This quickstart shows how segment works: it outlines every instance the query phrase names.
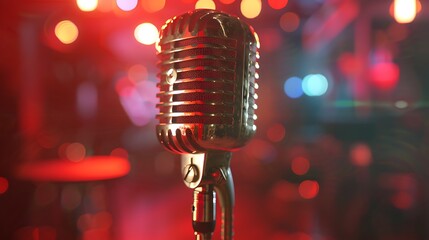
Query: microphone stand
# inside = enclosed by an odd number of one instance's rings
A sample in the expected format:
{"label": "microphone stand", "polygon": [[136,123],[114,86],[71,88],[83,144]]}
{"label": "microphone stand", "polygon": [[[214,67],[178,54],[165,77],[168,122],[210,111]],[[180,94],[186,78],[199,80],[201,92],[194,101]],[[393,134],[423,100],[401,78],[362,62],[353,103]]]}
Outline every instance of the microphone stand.
{"label": "microphone stand", "polygon": [[218,197],[222,213],[221,218],[221,240],[233,240],[233,209],[235,200],[234,195],[234,189],[232,176],[230,166],[231,153],[223,151],[208,151],[208,152],[196,154],[187,154],[181,155],[182,174],[185,185],[194,190],[194,197],[192,209],[193,215],[192,222],[196,240],[211,240],[216,224],[216,194]]}

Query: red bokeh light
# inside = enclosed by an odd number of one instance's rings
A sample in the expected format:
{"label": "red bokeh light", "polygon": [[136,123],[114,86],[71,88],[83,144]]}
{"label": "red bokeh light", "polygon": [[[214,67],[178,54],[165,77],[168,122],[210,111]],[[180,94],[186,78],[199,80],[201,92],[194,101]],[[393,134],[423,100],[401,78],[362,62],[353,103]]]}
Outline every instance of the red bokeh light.
{"label": "red bokeh light", "polygon": [[400,72],[399,68],[395,63],[389,62],[379,62],[381,63],[377,63],[371,67],[370,72],[370,76],[372,81],[375,86],[382,90],[390,90],[395,87],[399,79]]}
{"label": "red bokeh light", "polygon": [[364,167],[369,165],[372,161],[372,154],[371,150],[368,146],[368,145],[361,143],[360,143],[353,146],[350,152],[350,155],[351,161],[354,165]]}
{"label": "red bokeh light", "polygon": [[288,0],[268,0],[268,5],[274,9],[277,9],[278,10],[283,8],[287,6]]}
{"label": "red bokeh light", "polygon": [[291,12],[285,12],[280,18],[280,27],[286,32],[292,32],[299,28],[300,22],[300,18],[298,15],[298,14]]}
{"label": "red bokeh light", "polygon": [[279,142],[284,139],[285,135],[285,128],[282,124],[276,123],[277,124],[273,124],[267,131],[267,137],[270,141],[275,142]]}
{"label": "red bokeh light", "polygon": [[299,186],[299,193],[302,198],[307,199],[312,199],[316,197],[319,191],[319,185],[317,181],[311,180],[306,180],[302,182],[301,182]]}
{"label": "red bokeh light", "polygon": [[298,158],[294,158],[291,163],[291,168],[294,174],[295,173],[297,175],[303,175],[307,173],[310,167],[310,163],[308,159],[303,157],[296,157]]}
{"label": "red bokeh light", "polygon": [[9,186],[9,182],[6,178],[2,177],[0,177],[0,194],[2,194],[6,192],[8,190]]}

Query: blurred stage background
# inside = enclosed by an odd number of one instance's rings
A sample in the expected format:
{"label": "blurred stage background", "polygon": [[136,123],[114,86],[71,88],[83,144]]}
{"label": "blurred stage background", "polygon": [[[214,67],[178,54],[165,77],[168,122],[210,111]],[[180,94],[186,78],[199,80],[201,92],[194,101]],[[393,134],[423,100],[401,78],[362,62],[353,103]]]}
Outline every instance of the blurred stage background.
{"label": "blurred stage background", "polygon": [[[0,240],[83,240],[192,239],[191,212],[192,191],[182,183],[178,157],[161,148],[155,136],[156,92],[156,32],[168,18],[199,7],[215,8],[238,16],[253,26],[259,35],[261,47],[257,135],[245,148],[233,154],[232,167],[236,189],[235,230],[236,239],[278,240],[429,239],[429,192],[428,183],[429,116],[427,110],[429,66],[429,3],[425,0],[396,0],[396,8],[393,0],[198,0],[0,0]],[[219,222],[214,237],[219,238]]]}

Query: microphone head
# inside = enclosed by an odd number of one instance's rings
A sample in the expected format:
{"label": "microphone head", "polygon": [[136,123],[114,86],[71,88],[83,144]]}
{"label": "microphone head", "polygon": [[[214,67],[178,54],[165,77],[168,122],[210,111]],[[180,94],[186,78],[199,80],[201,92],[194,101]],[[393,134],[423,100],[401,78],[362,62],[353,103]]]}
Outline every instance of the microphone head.
{"label": "microphone head", "polygon": [[254,91],[259,87],[255,81],[258,77],[257,70],[259,66],[257,62],[259,45],[258,37],[253,28],[236,17],[215,10],[199,9],[169,19],[161,29],[159,42],[157,42],[159,75],[160,81],[157,85],[159,89],[157,107],[160,111],[156,118],[160,121],[156,128],[158,139],[165,148],[175,153],[183,154],[194,153],[202,153],[211,150],[233,151],[243,146],[254,134],[256,130],[255,122],[256,118],[255,112],[257,95]]}

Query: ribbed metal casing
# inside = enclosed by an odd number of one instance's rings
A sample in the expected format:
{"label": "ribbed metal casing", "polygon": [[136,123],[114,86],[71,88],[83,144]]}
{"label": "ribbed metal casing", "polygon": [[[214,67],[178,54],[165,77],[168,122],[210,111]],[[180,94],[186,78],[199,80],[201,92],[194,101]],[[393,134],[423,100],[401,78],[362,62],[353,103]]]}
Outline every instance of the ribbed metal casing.
{"label": "ribbed metal casing", "polygon": [[257,85],[254,80],[258,78],[257,72],[259,53],[258,54],[259,42],[256,34],[251,27],[237,18],[222,12],[211,10],[195,10],[168,20],[161,30],[158,46],[158,65],[160,70],[158,88],[159,107],[157,134],[159,141],[170,151],[181,154],[204,152],[208,150],[221,150],[232,151],[244,145],[254,134],[256,130],[255,122],[256,118],[255,111],[257,107],[255,103]]}

